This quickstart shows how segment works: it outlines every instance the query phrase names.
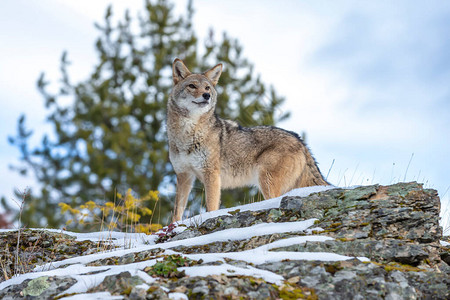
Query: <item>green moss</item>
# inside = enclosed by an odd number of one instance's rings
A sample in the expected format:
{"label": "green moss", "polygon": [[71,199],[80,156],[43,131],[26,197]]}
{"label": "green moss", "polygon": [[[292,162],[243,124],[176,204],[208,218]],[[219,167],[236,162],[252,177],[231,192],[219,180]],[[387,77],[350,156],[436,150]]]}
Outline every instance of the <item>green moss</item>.
{"label": "green moss", "polygon": [[202,263],[202,260],[196,261],[176,254],[174,255],[168,255],[164,256],[164,260],[158,262],[154,265],[143,270],[150,275],[158,276],[168,278],[172,278],[174,277],[179,278],[185,276],[184,271],[178,271],[177,267],[191,266]]}
{"label": "green moss", "polygon": [[341,263],[335,263],[333,264],[329,264],[324,266],[326,271],[327,272],[333,275],[337,272],[343,269],[343,267],[339,264]]}
{"label": "green moss", "polygon": [[369,263],[375,264],[375,265],[383,267],[387,272],[395,271],[408,272],[426,272],[426,270],[420,268],[405,264],[403,264],[395,262],[390,262],[386,264],[370,261]]}
{"label": "green moss", "polygon": [[340,226],[343,224],[340,222],[335,222],[337,223],[333,223],[328,227],[335,228]]}
{"label": "green moss", "polygon": [[279,298],[288,300],[301,299],[316,300],[319,298],[318,297],[313,289],[305,287],[300,287],[296,285],[288,283],[284,284],[281,288],[275,285],[271,285],[279,292]]}
{"label": "green moss", "polygon": [[152,286],[147,290],[147,294],[150,294],[154,292],[158,289],[158,286]]}
{"label": "green moss", "polygon": [[237,209],[233,211],[228,211],[229,214],[234,215],[240,212],[240,209]]}
{"label": "green moss", "polygon": [[133,287],[128,287],[122,291],[121,295],[125,295],[129,296],[131,294],[132,288]]}
{"label": "green moss", "polygon": [[396,270],[403,272],[425,272],[425,270],[412,266],[408,265],[399,264],[395,265],[388,265],[383,268],[388,272],[390,272]]}
{"label": "green moss", "polygon": [[68,297],[74,296],[80,294],[78,293],[67,293],[69,294],[64,294],[57,296],[56,296],[51,299],[55,300],[58,300],[63,298]]}
{"label": "green moss", "polygon": [[[334,232],[338,231],[339,228],[328,228],[330,229],[325,229],[325,230],[318,232],[321,233],[325,233]],[[314,231],[313,232],[314,234]]]}
{"label": "green moss", "polygon": [[289,290],[284,289],[280,291],[279,297],[282,299],[293,299],[291,300],[298,299],[305,299],[305,295],[303,294],[301,289],[297,289]]}

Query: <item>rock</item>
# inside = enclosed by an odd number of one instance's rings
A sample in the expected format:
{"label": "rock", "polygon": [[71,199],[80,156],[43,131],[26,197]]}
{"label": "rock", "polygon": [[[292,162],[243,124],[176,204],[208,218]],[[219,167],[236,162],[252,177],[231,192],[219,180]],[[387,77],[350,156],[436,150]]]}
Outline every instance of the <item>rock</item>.
{"label": "rock", "polygon": [[107,291],[114,295],[115,294],[119,295],[122,294],[130,295],[134,287],[145,282],[141,278],[137,276],[133,276],[128,272],[123,272],[116,275],[106,276],[103,281],[96,287],[90,290],[89,292]]}
{"label": "rock", "polygon": [[[42,230],[22,229],[20,233],[16,230],[14,231],[0,232],[0,251],[1,271],[0,282],[4,281],[4,277],[10,278],[18,272],[15,269],[16,252],[17,248],[19,249],[20,271],[25,272],[31,271],[38,265],[42,265],[49,262],[54,262],[73,257],[86,255],[94,252],[98,252],[98,243],[87,241],[75,241],[74,237],[66,234],[55,232]],[[19,246],[17,246],[18,235],[19,233]]]}
{"label": "rock", "polygon": [[[378,266],[371,264],[363,263],[356,259],[354,260],[334,263],[320,262],[291,261],[282,266],[278,263],[263,264],[258,267],[277,272],[285,277],[292,276],[299,276],[301,279],[299,283],[308,287],[313,288],[320,299],[380,299],[386,297],[389,293],[394,300],[397,294],[402,299],[413,299],[417,298],[416,285],[409,283],[404,273],[396,270],[391,272],[386,270],[383,266]],[[446,295],[445,290],[441,290],[436,294]],[[438,279],[435,284],[438,285],[442,283]]]}
{"label": "rock", "polygon": [[0,299],[6,299],[10,300],[15,299],[51,299],[60,293],[66,290],[76,283],[76,279],[69,277],[53,277],[43,276],[30,280],[31,279],[26,280],[20,284],[8,287],[0,291]]}
{"label": "rock", "polygon": [[148,289],[137,286],[133,286],[131,291],[128,297],[131,300],[137,300],[146,299],[147,295],[147,290]]}
{"label": "rock", "polygon": [[[316,225],[326,230],[321,233],[333,237],[345,243],[340,246],[335,243],[335,248],[342,248],[336,253],[354,255],[356,251],[371,258],[387,261],[394,261],[416,265],[425,259],[440,260],[436,251],[439,241],[442,236],[442,230],[439,224],[439,215],[440,203],[439,198],[435,190],[423,189],[421,185],[416,183],[401,183],[390,186],[375,186],[361,187],[351,190],[336,189],[314,194],[304,198],[296,197],[284,197],[281,202],[280,209],[290,211],[289,207],[294,207],[302,217],[308,218],[315,217],[321,221]],[[355,251],[351,251],[352,247]]]}
{"label": "rock", "polygon": [[95,260],[87,264],[89,266],[95,266],[116,265],[122,265],[131,263],[136,262],[146,261],[147,260],[152,259],[160,255],[165,251],[160,248],[156,248],[147,251],[143,251],[135,253],[131,253],[121,256],[115,256],[104,259]]}
{"label": "rock", "polygon": [[190,229],[192,230],[186,230],[178,234],[171,239],[171,241],[175,241],[180,240],[191,238],[199,236],[203,235],[202,234],[201,232],[195,229]]}
{"label": "rock", "polygon": [[[442,233],[439,223],[440,202],[436,191],[424,188],[419,184],[414,182],[383,186],[377,185],[360,187],[353,189],[334,189],[312,194],[306,197],[291,196],[282,198],[279,208],[254,211],[232,211],[225,215],[198,222],[170,239],[173,244],[159,244],[152,249],[99,259],[86,263],[85,267],[109,266],[123,270],[129,266],[142,265],[138,272],[144,273],[145,277],[133,276],[127,271],[108,276],[88,292],[107,292],[128,299],[170,299],[176,297],[195,299],[211,298],[216,299],[420,299],[450,299],[450,247],[446,244],[441,245]],[[318,219],[309,229],[303,231],[278,233],[254,236],[248,239],[211,241],[207,244],[191,245],[188,239],[233,228],[243,228],[262,223],[271,223],[301,221],[312,218]],[[52,277],[42,276],[32,280],[28,279],[19,284],[9,286],[0,291],[0,299],[51,299],[65,291],[77,281],[71,277]],[[266,253],[281,252],[287,258],[263,263],[250,263],[243,257],[232,259],[219,254],[251,250],[274,242],[293,237],[301,237],[314,234],[316,239],[271,249]],[[333,261],[295,260],[288,258],[303,252],[323,252],[344,255],[353,259]],[[82,244],[73,243],[71,239],[66,246],[57,246],[61,257],[88,253]],[[269,282],[255,275],[243,275],[234,270],[243,270],[247,274],[254,272],[267,272],[284,280]],[[227,270],[226,275],[216,271],[211,275],[186,271],[198,267],[202,270]],[[40,244],[42,249],[54,249],[55,242],[50,234],[46,243]],[[25,235],[27,243],[41,243],[38,235]],[[205,254],[212,254],[205,261],[194,255],[194,259],[183,257],[193,254]],[[7,266],[11,267],[13,255],[6,251],[1,254],[9,259]],[[5,240],[13,241],[14,237],[5,234]],[[363,261],[355,257],[366,257],[369,261]],[[15,249],[5,244],[10,252]],[[329,237],[322,242],[320,236]]]}

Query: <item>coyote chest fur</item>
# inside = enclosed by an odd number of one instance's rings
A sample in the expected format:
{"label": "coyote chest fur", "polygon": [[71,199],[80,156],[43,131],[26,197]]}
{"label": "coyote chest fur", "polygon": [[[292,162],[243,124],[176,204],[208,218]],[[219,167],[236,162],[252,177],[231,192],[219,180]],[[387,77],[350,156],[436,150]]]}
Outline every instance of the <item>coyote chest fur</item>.
{"label": "coyote chest fur", "polygon": [[220,189],[254,185],[258,186],[265,199],[276,197],[294,188],[317,185],[327,185],[307,147],[303,143],[297,134],[270,126],[261,126],[245,128],[233,121],[221,119],[215,113],[217,94],[215,88],[222,71],[222,65],[220,64],[202,74],[192,74],[180,59],[176,59],[173,64],[173,75],[174,87],[170,95],[168,103],[167,128],[169,144],[169,156],[177,177],[176,197],[173,221],[181,220],[194,179],[199,179],[205,186],[207,211],[218,210],[220,203]]}

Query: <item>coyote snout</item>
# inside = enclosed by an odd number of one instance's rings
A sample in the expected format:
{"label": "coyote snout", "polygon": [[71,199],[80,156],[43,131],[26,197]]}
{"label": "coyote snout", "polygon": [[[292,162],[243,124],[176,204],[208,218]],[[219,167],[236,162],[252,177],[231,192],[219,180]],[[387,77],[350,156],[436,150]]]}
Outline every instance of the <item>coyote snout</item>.
{"label": "coyote snout", "polygon": [[210,95],[209,93],[204,93],[200,99],[196,99],[195,101],[192,101],[197,104],[204,105],[202,104],[207,104],[209,103]]}
{"label": "coyote snout", "polygon": [[295,133],[271,126],[261,126],[245,128],[233,121],[221,119],[214,113],[217,100],[217,93],[215,89],[222,71],[222,64],[217,65],[211,69],[201,74],[192,74],[180,59],[176,59],[172,65],[174,86],[170,95],[168,103],[167,128],[169,144],[169,157],[177,176],[176,196],[173,221],[181,220],[194,179],[196,178],[205,185],[207,211],[218,210],[220,203],[220,189],[254,185],[258,186],[265,199],[276,197],[294,188],[328,184],[321,174],[313,157],[299,136]]}

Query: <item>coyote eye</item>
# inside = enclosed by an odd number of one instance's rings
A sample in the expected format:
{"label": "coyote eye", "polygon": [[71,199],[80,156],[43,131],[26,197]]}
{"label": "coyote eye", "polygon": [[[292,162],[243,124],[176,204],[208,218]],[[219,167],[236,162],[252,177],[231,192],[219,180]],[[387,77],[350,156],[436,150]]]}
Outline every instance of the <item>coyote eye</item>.
{"label": "coyote eye", "polygon": [[210,88],[211,87],[207,86],[206,85],[205,90],[210,90]]}
{"label": "coyote eye", "polygon": [[197,87],[193,84],[189,84],[189,87],[194,89]]}

